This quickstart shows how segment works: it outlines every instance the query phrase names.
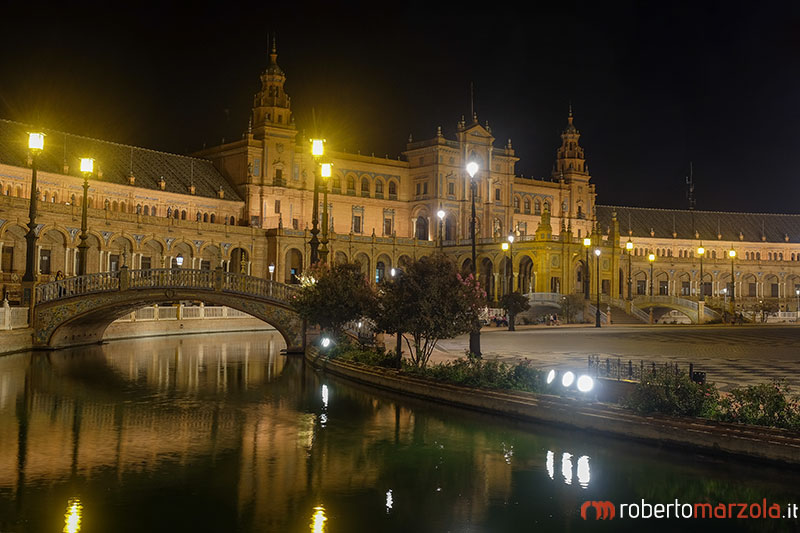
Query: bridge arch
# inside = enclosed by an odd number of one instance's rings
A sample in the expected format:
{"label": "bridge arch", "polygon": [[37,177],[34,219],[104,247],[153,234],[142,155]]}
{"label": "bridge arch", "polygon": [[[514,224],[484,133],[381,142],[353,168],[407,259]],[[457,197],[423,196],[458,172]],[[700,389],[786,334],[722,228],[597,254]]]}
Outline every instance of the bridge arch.
{"label": "bridge arch", "polygon": [[41,285],[36,288],[36,304],[34,308],[34,341],[37,346],[62,347],[99,342],[108,326],[115,320],[145,306],[199,300],[212,305],[222,305],[244,312],[273,326],[283,337],[290,352],[304,349],[302,321],[291,306],[296,289],[284,284],[259,278],[216,270],[166,269],[134,270],[123,269],[119,272],[106,272],[70,278]]}

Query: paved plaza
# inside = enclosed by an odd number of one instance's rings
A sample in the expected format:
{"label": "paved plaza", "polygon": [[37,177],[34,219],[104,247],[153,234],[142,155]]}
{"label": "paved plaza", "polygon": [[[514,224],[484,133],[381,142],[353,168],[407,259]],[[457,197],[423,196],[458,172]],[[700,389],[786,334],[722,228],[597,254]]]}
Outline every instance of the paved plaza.
{"label": "paved plaza", "polygon": [[[679,363],[683,369],[693,362],[695,370],[707,372],[708,381],[714,381],[722,391],[739,385],[763,383],[780,378],[787,380],[795,392],[800,393],[800,326],[722,326],[718,325],[696,326],[620,326],[598,328],[581,326],[542,327],[538,326],[523,326],[513,333],[501,328],[483,327],[480,341],[485,358],[496,358],[509,363],[526,357],[536,362],[537,366],[582,369],[586,368],[589,354],[603,358],[619,358],[624,362],[631,360],[637,365],[641,359],[648,363]],[[433,357],[434,362],[463,356],[468,346],[468,335],[441,341]]]}

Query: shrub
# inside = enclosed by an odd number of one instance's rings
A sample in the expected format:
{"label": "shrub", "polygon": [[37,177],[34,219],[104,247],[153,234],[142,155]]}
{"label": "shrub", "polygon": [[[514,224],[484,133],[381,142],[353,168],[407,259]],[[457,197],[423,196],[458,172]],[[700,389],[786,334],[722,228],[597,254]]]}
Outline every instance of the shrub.
{"label": "shrub", "polygon": [[425,369],[407,368],[408,372],[422,377],[456,385],[477,388],[530,391],[535,392],[541,389],[542,376],[541,371],[533,367],[528,360],[512,365],[508,365],[498,361],[486,361],[471,357],[448,362],[436,364]]}
{"label": "shrub", "polygon": [[693,416],[709,416],[713,414],[719,398],[716,388],[713,384],[699,384],[691,381],[685,372],[676,372],[674,368],[661,368],[643,378],[637,385],[626,401],[626,405],[641,414],[660,413],[672,415]]}
{"label": "shrub", "polygon": [[718,409],[715,418],[730,422],[795,429],[800,429],[800,402],[797,397],[790,397],[790,389],[785,382],[777,381],[770,384],[762,384],[732,389],[729,394],[720,399]]}
{"label": "shrub", "polygon": [[375,350],[348,344],[341,344],[331,350],[330,357],[345,361],[352,362],[381,367],[394,367],[396,362],[393,353],[388,353],[382,348]]}

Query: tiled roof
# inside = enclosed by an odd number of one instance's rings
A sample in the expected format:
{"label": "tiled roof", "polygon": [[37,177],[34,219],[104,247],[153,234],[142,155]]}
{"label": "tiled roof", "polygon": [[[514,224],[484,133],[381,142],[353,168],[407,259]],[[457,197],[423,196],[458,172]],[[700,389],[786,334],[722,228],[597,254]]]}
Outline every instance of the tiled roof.
{"label": "tiled roof", "polygon": [[[182,194],[189,194],[190,183],[195,185],[195,195],[203,197],[216,198],[221,185],[226,200],[242,200],[235,190],[212,164],[207,160],[173,154],[74,135],[45,129],[45,148],[39,157],[39,168],[44,171],[63,174],[65,161],[69,168],[68,175],[81,176],[79,169],[79,157],[94,157],[96,167],[102,174],[101,181],[119,184],[129,185],[129,175],[134,174],[135,186],[148,189],[160,190],[160,177],[165,177],[165,191]],[[16,166],[28,166],[27,132],[37,131],[31,126],[11,121],[0,119],[0,163]]]}
{"label": "tiled roof", "polygon": [[673,238],[673,231],[680,239],[691,239],[693,225],[702,240],[716,240],[721,233],[721,240],[753,242],[788,242],[800,243],[800,214],[769,214],[681,210],[597,205],[597,216],[600,229],[605,233],[611,224],[612,213],[616,212],[621,235],[626,237],[630,228],[634,237],[650,237],[652,230],[654,238]]}

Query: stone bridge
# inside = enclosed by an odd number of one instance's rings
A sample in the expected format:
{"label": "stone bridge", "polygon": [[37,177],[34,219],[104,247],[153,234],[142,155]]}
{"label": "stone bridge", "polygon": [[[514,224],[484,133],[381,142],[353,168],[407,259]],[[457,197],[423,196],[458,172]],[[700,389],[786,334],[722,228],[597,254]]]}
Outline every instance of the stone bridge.
{"label": "stone bridge", "polygon": [[643,311],[647,311],[651,308],[656,309],[669,309],[676,310],[685,315],[695,324],[712,320],[720,319],[721,315],[716,311],[703,305],[703,315],[701,320],[699,316],[700,310],[700,304],[696,301],[675,296],[661,295],[648,296],[643,295],[635,297],[632,303],[637,308]]}
{"label": "stone bridge", "polygon": [[32,321],[34,329],[34,344],[38,346],[60,347],[99,342],[110,323],[141,307],[183,301],[197,301],[234,308],[260,319],[276,328],[284,338],[289,352],[303,351],[303,323],[291,304],[297,289],[292,286],[268,280],[220,270],[162,269],[130,270],[124,267],[117,272],[106,272],[68,278],[37,286]]}

